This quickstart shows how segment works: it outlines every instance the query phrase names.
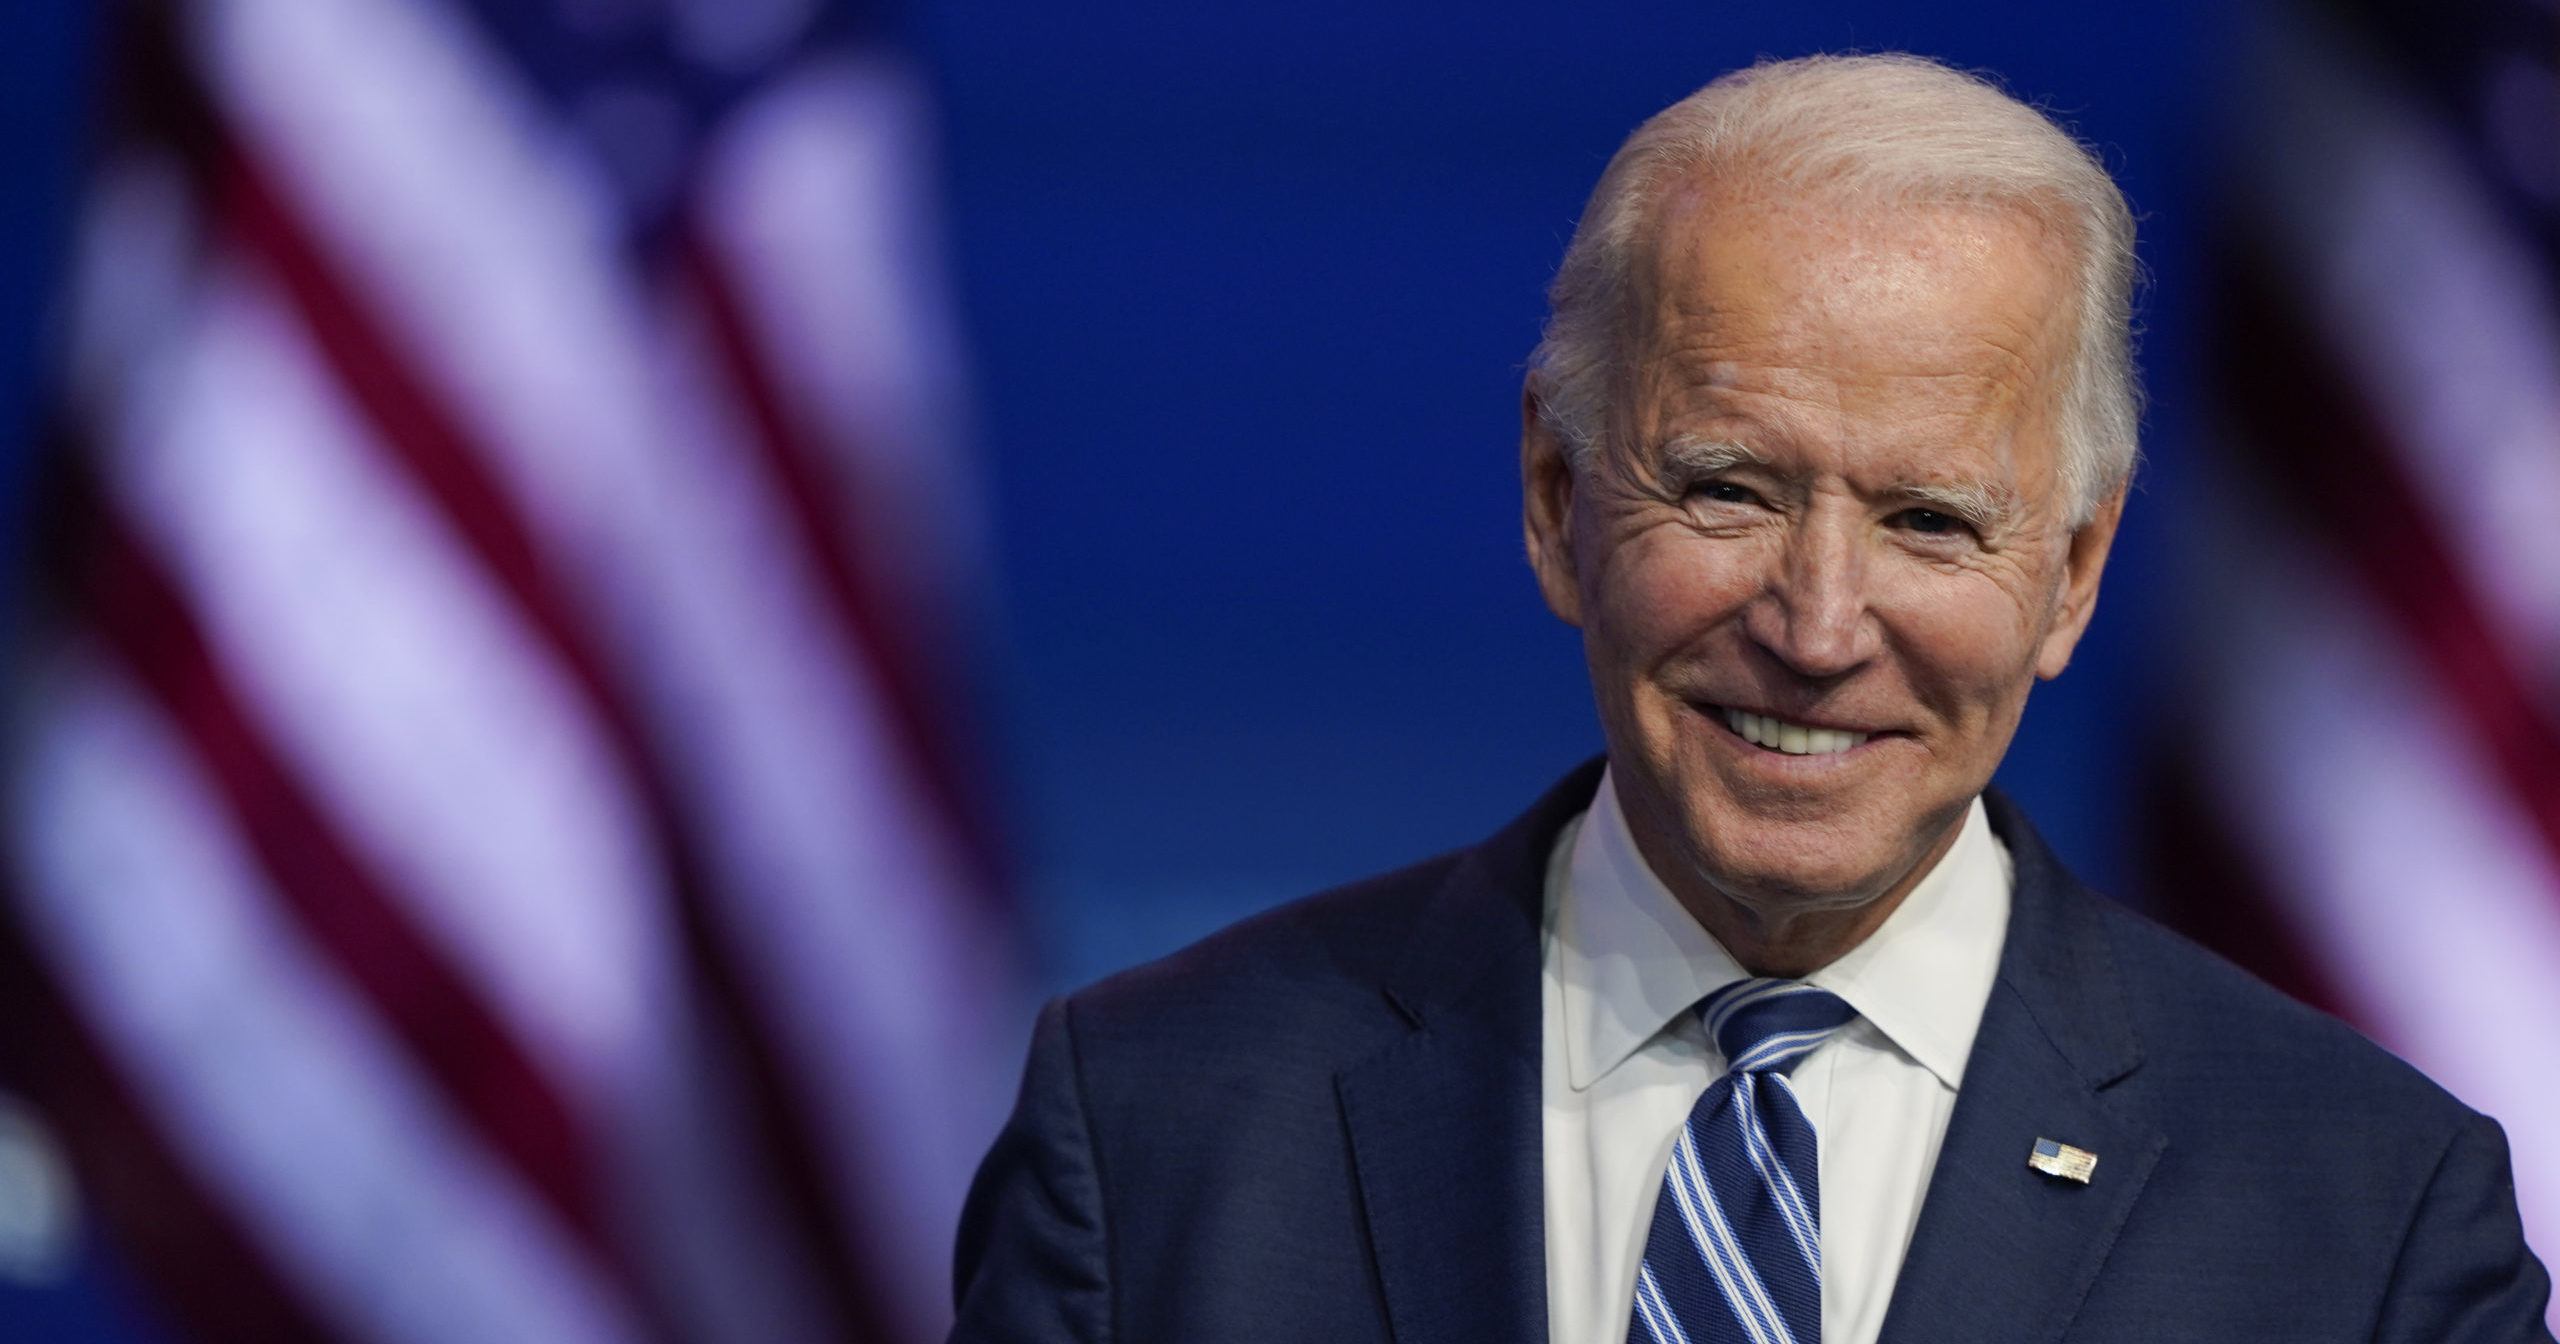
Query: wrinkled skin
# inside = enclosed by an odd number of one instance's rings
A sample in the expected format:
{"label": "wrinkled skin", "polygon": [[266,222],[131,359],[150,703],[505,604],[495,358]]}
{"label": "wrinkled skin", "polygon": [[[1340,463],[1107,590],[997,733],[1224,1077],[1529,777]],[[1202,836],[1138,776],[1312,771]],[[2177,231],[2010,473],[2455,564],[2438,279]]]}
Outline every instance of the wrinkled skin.
{"label": "wrinkled skin", "polygon": [[[1535,376],[1524,394],[1524,518],[1532,564],[1551,609],[1581,628],[1616,787],[1643,856],[1700,923],[1755,974],[1803,975],[1872,933],[1947,849],[2011,741],[2033,681],[2061,673],[2089,619],[2123,499],[2119,489],[2077,530],[2058,472],[2058,394],[2076,320],[2065,254],[2031,214],[1984,206],[1847,207],[1817,198],[1752,196],[1695,184],[1663,201],[1638,267],[1637,314],[1608,440],[1578,472],[1539,421]],[[1873,736],[1836,755],[1790,755],[1752,744],[1727,726],[1726,708]]]}

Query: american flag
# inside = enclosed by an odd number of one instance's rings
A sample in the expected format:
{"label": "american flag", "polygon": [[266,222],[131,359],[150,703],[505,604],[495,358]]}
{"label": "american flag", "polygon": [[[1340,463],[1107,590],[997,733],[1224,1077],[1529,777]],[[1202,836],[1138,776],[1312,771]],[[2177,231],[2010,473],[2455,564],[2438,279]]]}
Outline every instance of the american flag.
{"label": "american flag", "polygon": [[50,1112],[118,1246],[187,1339],[380,1342],[924,1341],[945,1327],[948,1238],[968,1171],[1000,1118],[1022,999],[961,709],[979,541],[953,433],[956,345],[938,296],[921,83],[871,19],[819,0],[177,0],[127,7],[116,116],[99,149],[70,290],[57,486],[45,497],[44,604],[14,682],[0,1004],[10,1075]]}
{"label": "american flag", "polygon": [[2157,891],[2189,925],[2296,994],[2341,1014],[2507,1128],[2528,1238],[2548,1260],[2560,1248],[2560,811],[2560,68],[2560,11],[2547,0],[2347,0],[2268,6],[2245,65],[2211,302],[2218,467],[2181,501],[2194,524],[2202,613],[2188,657],[2197,695],[2177,738],[2193,746],[2169,814]]}

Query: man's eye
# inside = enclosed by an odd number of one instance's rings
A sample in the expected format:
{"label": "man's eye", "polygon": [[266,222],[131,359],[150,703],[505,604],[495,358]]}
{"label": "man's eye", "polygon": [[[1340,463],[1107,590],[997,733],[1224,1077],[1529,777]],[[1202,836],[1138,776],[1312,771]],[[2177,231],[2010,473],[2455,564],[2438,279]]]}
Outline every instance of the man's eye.
{"label": "man's eye", "polygon": [[1941,535],[1963,530],[1967,526],[1959,518],[1935,510],[1916,508],[1903,511],[1894,520],[1908,530],[1928,535]]}
{"label": "man's eye", "polygon": [[1713,501],[1727,503],[1750,503],[1756,500],[1756,495],[1748,488],[1731,482],[1716,481],[1703,483],[1693,488],[1692,493]]}

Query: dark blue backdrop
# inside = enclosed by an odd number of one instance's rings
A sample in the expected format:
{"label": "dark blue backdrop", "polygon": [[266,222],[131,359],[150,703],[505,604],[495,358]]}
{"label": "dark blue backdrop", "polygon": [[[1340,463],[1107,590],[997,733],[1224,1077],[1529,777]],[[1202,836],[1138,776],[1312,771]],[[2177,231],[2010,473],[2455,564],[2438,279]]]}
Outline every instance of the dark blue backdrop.
{"label": "dark blue backdrop", "polygon": [[[978,363],[983,448],[1009,589],[1010,745],[1032,898],[1053,983],[1067,985],[1164,950],[1262,904],[1478,837],[1598,743],[1573,633],[1544,614],[1520,559],[1515,464],[1518,378],[1542,312],[1540,292],[1596,171],[1634,123],[1729,66],[1820,49],[1900,47],[1999,72],[2018,93],[2060,111],[2104,151],[2145,217],[2153,328],[2173,328],[2194,220],[2187,188],[2223,20],[2194,0],[2144,6],[1399,3],[1060,6],[957,0],[924,11],[921,37],[942,82],[959,285]],[[2039,693],[2004,777],[2092,879],[2123,888],[2127,800],[2159,615],[2156,509],[2134,506],[2093,634],[2072,674]],[[2153,339],[2156,476],[2175,470],[2176,350]]]}
{"label": "dark blue backdrop", "polygon": [[[2154,632],[2166,627],[2160,498],[2173,492],[2184,420],[2178,331],[2201,213],[2189,174],[2206,147],[2225,16],[2199,0],[2147,4],[1531,4],[1408,0],[1177,4],[946,0],[915,11],[911,28],[942,97],[953,276],[975,355],[979,445],[1004,592],[999,740],[1044,977],[1061,987],[1165,950],[1260,905],[1479,837],[1598,744],[1573,634],[1543,613],[1520,560],[1515,476],[1517,379],[1541,312],[1540,291],[1589,184],[1621,135],[1650,112],[1733,64],[1821,49],[1904,48],[1999,72],[2016,92],[2059,110],[2103,150],[2145,217],[2154,463],[2128,520],[2095,629],[2072,673],[2039,693],[2004,775],[2086,876],[2124,888],[2128,804],[2152,702]],[[84,4],[0,6],[0,422],[23,444],[49,286],[58,269],[90,27]],[[91,1313],[78,1286],[46,1293],[0,1287],[0,1338],[130,1339]],[[17,499],[24,450],[0,461],[0,502]]]}

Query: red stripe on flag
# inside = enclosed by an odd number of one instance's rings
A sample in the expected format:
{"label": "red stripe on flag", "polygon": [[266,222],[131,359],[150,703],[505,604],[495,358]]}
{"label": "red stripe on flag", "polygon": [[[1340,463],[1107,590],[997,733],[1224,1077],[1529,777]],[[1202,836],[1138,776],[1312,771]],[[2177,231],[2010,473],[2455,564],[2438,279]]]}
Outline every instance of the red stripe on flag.
{"label": "red stripe on flag", "polygon": [[2140,878],[2154,912],[2169,923],[2300,1002],[2344,1018],[2343,1000],[2327,973],[2305,950],[2282,910],[2271,900],[2262,869],[2234,839],[2223,823],[2224,811],[2205,799],[2192,763],[2183,761],[2156,769],[2143,805],[2144,869]]}
{"label": "red stripe on flag", "polygon": [[2306,527],[2323,538],[2375,603],[2400,628],[2403,646],[2425,667],[2471,732],[2475,747],[2537,830],[2554,870],[2560,872],[2560,732],[2511,659],[2412,480],[2363,393],[2336,365],[2317,335],[2273,288],[2269,269],[2251,254],[2226,255],[2217,273],[2220,396],[2241,430],[2240,441],[2269,476],[2267,497],[2294,508]]}
{"label": "red stripe on flag", "polygon": [[773,484],[798,535],[799,551],[810,559],[857,655],[866,660],[884,694],[903,761],[911,776],[925,780],[973,870],[981,896],[1000,892],[999,854],[983,791],[964,778],[961,767],[972,755],[957,738],[948,677],[934,675],[951,642],[948,630],[907,628],[917,614],[897,611],[888,587],[871,574],[845,530],[843,507],[827,454],[779,389],[731,271],[697,229],[680,229],[674,248],[677,277],[703,305],[718,367],[747,417],[755,460]]}
{"label": "red stripe on flag", "polygon": [[647,731],[540,558],[531,529],[486,470],[487,454],[414,375],[282,199],[235,144],[227,149],[219,171],[225,217],[277,277],[332,373],[375,431],[373,439],[441,513],[580,690],[638,792],[671,882],[692,970],[737,1050],[761,1153],[774,1165],[773,1190],[811,1247],[811,1263],[845,1339],[888,1340],[873,1291],[859,1276],[876,1261],[862,1256],[859,1237],[829,1193],[839,1187],[772,1031],[745,988],[748,978],[719,930],[697,846]]}
{"label": "red stripe on flag", "polygon": [[85,524],[88,552],[78,567],[79,592],[101,633],[190,744],[282,901],[494,1152],[612,1269],[620,1265],[599,1213],[594,1166],[570,1110],[506,1028],[329,824],[304,788],[252,724],[180,592],[105,501],[94,496],[73,507]]}

